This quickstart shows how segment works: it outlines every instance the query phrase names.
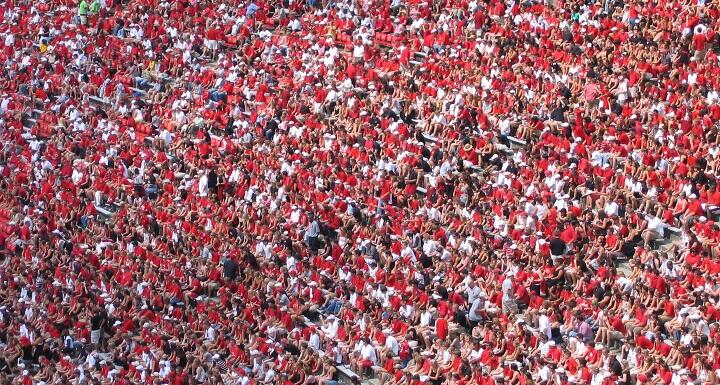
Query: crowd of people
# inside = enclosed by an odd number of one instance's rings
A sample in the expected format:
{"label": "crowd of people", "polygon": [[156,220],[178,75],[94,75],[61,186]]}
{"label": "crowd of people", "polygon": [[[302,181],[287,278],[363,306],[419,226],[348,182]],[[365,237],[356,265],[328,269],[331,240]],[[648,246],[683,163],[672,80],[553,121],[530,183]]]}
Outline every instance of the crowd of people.
{"label": "crowd of people", "polygon": [[0,383],[30,385],[73,384],[148,384],[331,385],[369,381],[383,385],[655,385],[718,384],[720,375],[719,205],[720,52],[717,1],[697,0],[526,0],[281,0],[0,0],[0,84]]}

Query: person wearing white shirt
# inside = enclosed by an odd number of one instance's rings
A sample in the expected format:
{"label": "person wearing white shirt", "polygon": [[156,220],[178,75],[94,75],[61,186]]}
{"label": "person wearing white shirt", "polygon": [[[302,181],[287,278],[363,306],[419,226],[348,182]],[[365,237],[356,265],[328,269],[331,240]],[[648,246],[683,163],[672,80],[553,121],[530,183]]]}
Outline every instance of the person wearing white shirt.
{"label": "person wearing white shirt", "polygon": [[298,207],[294,205],[293,204],[292,209],[290,216],[290,221],[293,223],[298,223],[300,220],[300,216],[301,212],[298,208]]}
{"label": "person wearing white shirt", "polygon": [[351,360],[351,369],[357,373],[363,373],[367,369],[377,364],[377,353],[374,346],[371,343],[368,337],[364,337],[359,341],[358,341],[353,350],[353,354],[355,359]]}
{"label": "person wearing white shirt", "polygon": [[660,269],[661,274],[666,277],[672,279],[677,278],[677,270],[675,266],[672,261],[668,260],[663,264],[662,265]]}
{"label": "person wearing white shirt", "polygon": [[604,205],[604,212],[609,216],[617,216],[619,208],[619,205],[613,200],[611,200]]}
{"label": "person wearing white shirt", "polygon": [[398,312],[401,317],[406,319],[410,319],[413,317],[415,309],[414,308],[411,304],[406,304],[402,306],[401,306]]}
{"label": "person wearing white shirt", "polygon": [[474,303],[475,299],[479,298],[482,293],[482,289],[472,280],[469,280],[469,281],[465,289],[465,292],[468,296],[468,303]]}
{"label": "person wearing white shirt", "polygon": [[398,342],[392,333],[390,329],[384,329],[383,332],[386,336],[385,345],[382,353],[384,355],[387,353],[391,353],[392,356],[395,357],[399,354],[400,347]]}
{"label": "person wearing white shirt", "polygon": [[402,259],[406,259],[406,258],[410,260],[410,262],[415,263],[416,261],[416,256],[414,250],[410,247],[410,242],[406,242],[406,246],[401,251],[400,256]]}
{"label": "person wearing white shirt", "polygon": [[293,255],[289,255],[286,260],[286,265],[288,269],[288,271],[291,271],[296,270],[296,261]]}
{"label": "person wearing white shirt", "polygon": [[212,342],[215,340],[215,336],[216,332],[214,328],[211,325],[206,331],[204,335],[205,339],[211,342]]}
{"label": "person wearing white shirt", "polygon": [[437,252],[438,246],[439,246],[438,242],[431,239],[429,239],[424,242],[423,247],[423,252],[427,255],[431,255]]}
{"label": "person wearing white shirt", "polygon": [[470,239],[467,238],[463,240],[463,241],[458,248],[458,251],[470,255],[472,254],[474,250],[470,242]]}
{"label": "person wearing white shirt", "polygon": [[545,334],[548,338],[551,338],[552,334],[550,320],[546,313],[542,311],[538,321],[539,329],[540,332]]}
{"label": "person wearing white shirt", "polygon": [[[276,373],[272,366],[270,366],[265,374],[263,383],[268,384],[272,383]],[[268,365],[270,364],[266,364],[264,365]]]}
{"label": "person wearing white shirt", "polygon": [[584,342],[583,343],[581,339],[578,339],[576,344],[575,346],[575,350],[573,354],[574,357],[584,357],[588,350],[587,347]]}
{"label": "person wearing white shirt", "polygon": [[202,169],[200,172],[200,177],[198,183],[198,193],[200,197],[207,197],[209,191],[208,182],[208,178],[204,171]]}
{"label": "person wearing white shirt", "polygon": [[606,377],[607,373],[601,372],[599,372],[594,375],[590,384],[591,385],[601,385],[603,384]]}
{"label": "person wearing white shirt", "polygon": [[484,309],[484,298],[481,294],[475,297],[468,312],[468,319],[473,327],[479,323],[482,319],[482,313]]}
{"label": "person wearing white shirt", "polygon": [[430,324],[432,320],[432,313],[429,311],[431,310],[427,310],[421,314],[420,319],[420,324],[419,326],[423,328],[429,327]]}
{"label": "person wearing white shirt", "polygon": [[538,220],[543,221],[547,215],[547,214],[549,210],[545,204],[540,204],[536,206],[535,206],[537,211],[536,212],[536,213]]}
{"label": "person wearing white shirt", "polygon": [[471,364],[476,364],[479,360],[481,357],[484,350],[481,346],[479,342],[480,341],[476,341],[472,350],[468,356],[467,359]]}
{"label": "person wearing white shirt", "polygon": [[323,326],[322,328],[325,338],[332,340],[336,339],[338,327],[338,319],[334,315],[330,315],[328,318],[329,323]]}
{"label": "person wearing white shirt", "polygon": [[452,171],[453,170],[453,166],[451,164],[448,160],[445,160],[440,167],[440,168],[439,172],[440,176],[445,176],[449,175]]}
{"label": "person wearing white shirt", "polygon": [[303,134],[304,130],[301,126],[298,126],[294,124],[291,124],[289,130],[289,135],[296,138],[300,138]]}
{"label": "person wearing white shirt", "polygon": [[85,362],[88,366],[89,367],[94,368],[96,363],[96,356],[97,354],[94,350],[92,353],[87,356]]}
{"label": "person wearing white shirt", "polygon": [[83,172],[77,169],[73,169],[72,176],[71,174],[71,179],[74,184],[78,184],[81,180],[83,176]]}
{"label": "person wearing white shirt", "polygon": [[266,241],[260,240],[259,239],[257,245],[256,243],[255,251],[256,255],[261,256],[266,258],[270,258],[271,256],[271,249],[269,245],[264,242]]}
{"label": "person wearing white shirt", "polygon": [[[533,202],[528,200],[527,202],[526,200],[524,207],[524,211],[529,215],[527,216],[532,216],[536,214],[537,213],[537,209]],[[528,188],[528,190],[526,194],[525,194],[527,198],[533,194],[529,191],[532,190],[536,190],[535,186],[531,184]]]}
{"label": "person wearing white shirt", "polygon": [[377,364],[377,354],[374,346],[369,342],[369,341],[365,343],[360,352],[361,354],[361,359],[364,361],[368,361],[372,362],[373,366]]}
{"label": "person wearing white shirt", "polygon": [[441,216],[440,212],[436,207],[432,206],[428,207],[426,207],[426,215],[427,213],[429,219],[435,221],[439,222],[441,220]]}
{"label": "person wearing white shirt", "polygon": [[295,18],[289,23],[288,27],[293,31],[299,31],[301,28],[301,24],[299,20],[300,19]]}
{"label": "person wearing white shirt", "polygon": [[551,377],[552,375],[552,371],[546,364],[538,370],[538,377],[544,382],[548,381]]}
{"label": "person wearing white shirt", "polygon": [[314,351],[319,351],[320,349],[320,343],[321,345],[320,337],[316,330],[312,330],[312,334],[310,336],[308,343],[308,347],[312,349]]}
{"label": "person wearing white shirt", "polygon": [[352,274],[350,270],[346,266],[342,268],[344,269],[340,269],[338,273],[338,276],[339,280],[349,282],[352,276]]}
{"label": "person wearing white shirt", "polygon": [[659,215],[655,215],[648,221],[647,228],[643,231],[642,236],[646,247],[649,246],[650,242],[663,237],[666,224],[662,220]]}
{"label": "person wearing white shirt", "polygon": [[692,341],[693,337],[692,337],[691,333],[686,333],[681,337],[680,342],[682,345],[689,346],[689,345]]}
{"label": "person wearing white shirt", "polygon": [[554,206],[558,211],[560,210],[567,209],[568,207],[567,203],[565,200],[565,195],[563,195],[556,199]]}
{"label": "person wearing white shirt", "polygon": [[364,57],[365,49],[364,45],[359,43],[356,43],[356,44],[353,48],[352,54],[355,61],[359,62],[362,61],[363,57]]}

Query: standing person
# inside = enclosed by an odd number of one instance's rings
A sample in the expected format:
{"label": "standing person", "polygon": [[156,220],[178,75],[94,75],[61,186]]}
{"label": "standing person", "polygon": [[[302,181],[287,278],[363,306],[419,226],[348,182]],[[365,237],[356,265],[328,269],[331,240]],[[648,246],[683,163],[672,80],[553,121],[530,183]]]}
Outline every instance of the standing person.
{"label": "standing person", "polygon": [[316,218],[314,213],[309,213],[309,224],[305,232],[304,237],[305,241],[307,245],[313,253],[317,253],[320,247],[320,242],[319,238],[320,230],[320,226]]}
{"label": "standing person", "polygon": [[198,193],[200,197],[207,197],[209,192],[209,181],[208,177],[204,171],[205,170],[200,170],[199,172],[200,178],[199,176],[198,187]]}
{"label": "standing person", "polygon": [[99,0],[93,0],[93,1],[90,6],[90,12],[93,16],[97,16],[99,13],[101,5]]}
{"label": "standing person", "polygon": [[89,10],[89,5],[87,1],[88,0],[81,0],[78,6],[78,13],[79,21],[81,25],[87,25],[87,18]]}
{"label": "standing person", "polygon": [[208,180],[208,189],[211,194],[216,197],[217,197],[218,187],[218,175],[214,168],[212,168],[209,172],[207,176]]}
{"label": "standing person", "polygon": [[107,318],[104,309],[100,307],[94,309],[94,313],[90,320],[91,332],[90,337],[90,341],[94,348],[98,348],[102,342],[103,332],[105,328]]}
{"label": "standing person", "polygon": [[560,238],[560,233],[558,230],[554,230],[553,239],[549,242],[550,252],[554,263],[558,260],[563,257],[567,250],[567,243]]}
{"label": "standing person", "polygon": [[507,273],[505,278],[502,283],[502,310],[504,314],[516,314],[518,311],[517,305],[515,301],[514,294],[514,285],[513,280],[514,276],[514,272],[511,271]]}
{"label": "standing person", "polygon": [[99,16],[101,5],[99,0],[92,0],[89,6],[89,16],[88,23],[90,27],[95,27],[100,30]]}
{"label": "standing person", "polygon": [[480,321],[482,321],[485,305],[485,294],[481,293],[473,297],[468,314],[468,318],[471,328],[477,326]]}

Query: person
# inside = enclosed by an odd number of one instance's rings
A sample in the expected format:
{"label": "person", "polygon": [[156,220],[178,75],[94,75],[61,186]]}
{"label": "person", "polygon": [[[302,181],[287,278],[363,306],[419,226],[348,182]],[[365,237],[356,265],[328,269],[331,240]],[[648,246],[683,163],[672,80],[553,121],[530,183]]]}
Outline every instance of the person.
{"label": "person", "polygon": [[102,342],[103,338],[103,332],[106,326],[107,318],[104,310],[100,310],[99,308],[95,308],[93,314],[90,319],[91,332],[90,335],[90,343],[97,349]]}
{"label": "person", "polygon": [[515,314],[519,311],[517,305],[515,301],[514,286],[513,279],[515,275],[513,271],[505,273],[505,277],[502,283],[502,313],[509,315]]}
{"label": "person", "polygon": [[[485,304],[485,299],[484,294],[481,293],[474,297],[467,315],[469,322],[471,328],[474,328],[478,323],[482,321],[483,317],[484,310]],[[503,303],[505,300],[504,295],[503,297]],[[503,280],[503,286],[505,283]]]}
{"label": "person", "polygon": [[87,0],[80,0],[79,4],[78,5],[77,14],[79,21],[80,25],[87,25],[88,20],[89,6]]}
{"label": "person", "polygon": [[554,261],[558,260],[564,256],[567,250],[567,245],[564,240],[560,236],[559,230],[556,230],[553,235],[553,240],[552,238],[549,244],[550,248],[551,256]]}
{"label": "person", "polygon": [[207,196],[209,192],[209,179],[208,177],[203,170],[200,170],[199,174],[198,187],[199,196],[202,197],[207,197]]}
{"label": "person", "polygon": [[93,0],[91,4],[90,5],[90,14],[92,14],[94,16],[98,16],[100,12],[101,4],[100,5],[100,0]]}
{"label": "person", "polygon": [[647,228],[642,232],[642,238],[644,242],[644,247],[649,248],[651,242],[653,242],[664,237],[665,227],[666,226],[663,220],[659,215],[655,214],[649,220],[647,224]]}
{"label": "person", "polygon": [[233,281],[238,277],[239,269],[238,263],[232,259],[226,257],[223,261],[223,275],[226,280]]}
{"label": "person", "polygon": [[316,218],[314,213],[308,214],[309,222],[304,234],[304,238],[307,245],[311,252],[316,253],[321,247],[321,243],[319,238],[320,234],[320,227],[319,223]]}

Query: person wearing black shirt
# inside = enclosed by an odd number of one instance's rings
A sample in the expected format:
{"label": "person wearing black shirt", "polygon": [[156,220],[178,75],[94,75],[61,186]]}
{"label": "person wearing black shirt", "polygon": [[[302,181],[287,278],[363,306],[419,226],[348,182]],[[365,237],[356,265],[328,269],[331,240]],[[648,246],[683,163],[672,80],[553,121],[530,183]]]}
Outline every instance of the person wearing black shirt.
{"label": "person wearing black shirt", "polygon": [[208,174],[208,187],[209,191],[215,195],[216,193],[217,195],[218,179],[218,175],[215,170],[216,169],[211,169]]}
{"label": "person wearing black shirt", "polygon": [[229,280],[235,280],[237,276],[239,271],[239,267],[237,263],[234,261],[230,259],[225,259],[223,262],[223,269],[224,277]]}
{"label": "person wearing black shirt", "polygon": [[553,239],[549,243],[549,247],[553,258],[557,258],[562,257],[565,253],[567,248],[567,244],[559,237],[559,231],[555,230]]}
{"label": "person wearing black shirt", "polygon": [[248,251],[247,251],[244,258],[245,262],[253,269],[258,271],[260,267],[258,263],[257,259],[254,254]]}
{"label": "person wearing black shirt", "polygon": [[90,319],[91,329],[90,341],[94,346],[98,346],[102,343],[103,333],[106,321],[106,315],[103,308],[97,307],[94,314]]}
{"label": "person wearing black shirt", "polygon": [[616,353],[610,351],[609,355],[609,359],[608,366],[612,373],[616,376],[621,376],[623,370],[622,366],[618,360],[617,361]]}

